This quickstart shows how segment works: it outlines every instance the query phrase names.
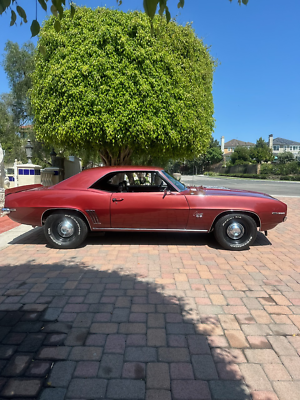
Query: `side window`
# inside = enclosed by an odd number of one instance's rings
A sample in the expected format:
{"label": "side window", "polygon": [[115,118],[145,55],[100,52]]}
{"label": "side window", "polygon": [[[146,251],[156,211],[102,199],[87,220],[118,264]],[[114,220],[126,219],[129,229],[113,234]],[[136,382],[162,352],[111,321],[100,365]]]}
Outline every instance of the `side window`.
{"label": "side window", "polygon": [[169,187],[166,181],[162,179],[158,172],[154,171],[126,171],[124,172],[119,172],[111,173],[107,175],[92,185],[91,188],[109,192],[113,193],[116,192],[130,192],[134,193],[147,192],[163,192],[166,188],[172,190],[174,189]]}

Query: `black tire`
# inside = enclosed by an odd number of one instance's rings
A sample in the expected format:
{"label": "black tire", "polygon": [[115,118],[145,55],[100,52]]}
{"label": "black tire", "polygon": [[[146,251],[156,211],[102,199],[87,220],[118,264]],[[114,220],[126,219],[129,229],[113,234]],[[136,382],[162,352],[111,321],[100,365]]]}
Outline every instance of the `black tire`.
{"label": "black tire", "polygon": [[44,226],[44,230],[45,236],[47,241],[50,246],[59,249],[73,249],[78,247],[85,240],[88,233],[88,228],[85,222],[82,218],[77,215],[71,213],[65,212],[51,214],[47,219]]}
{"label": "black tire", "polygon": [[249,248],[254,242],[257,236],[257,226],[255,221],[250,216],[241,214],[227,214],[220,218],[216,223],[214,229],[214,234],[217,241],[223,248],[235,251],[244,250]]}

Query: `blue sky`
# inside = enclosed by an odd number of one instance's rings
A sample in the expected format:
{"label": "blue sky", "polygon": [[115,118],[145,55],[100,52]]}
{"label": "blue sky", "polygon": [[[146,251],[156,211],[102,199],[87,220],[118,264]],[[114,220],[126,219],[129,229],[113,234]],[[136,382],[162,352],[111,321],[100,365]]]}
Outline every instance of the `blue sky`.
{"label": "blue sky", "polygon": [[[213,136],[219,140],[223,134],[226,142],[232,139],[254,142],[261,136],[267,141],[269,134],[300,142],[300,0],[249,0],[248,6],[238,6],[237,0],[203,0],[185,0],[184,9],[177,10],[177,0],[169,0],[169,6],[173,17],[181,24],[193,21],[193,26],[198,37],[211,47],[210,52],[219,62],[214,77],[213,93],[214,97],[216,126]],[[21,45],[30,39],[30,24],[9,27],[10,14],[0,17],[0,55],[4,54],[4,47],[7,40],[16,41]],[[116,7],[116,0],[76,0],[77,5],[84,5],[94,8],[98,6]],[[18,4],[25,7],[29,20],[35,18],[35,0],[18,0]],[[124,0],[120,10],[141,10],[143,0]],[[7,79],[1,65],[0,70],[0,93],[9,91]],[[46,14],[40,7],[37,15],[40,22],[45,18]]]}

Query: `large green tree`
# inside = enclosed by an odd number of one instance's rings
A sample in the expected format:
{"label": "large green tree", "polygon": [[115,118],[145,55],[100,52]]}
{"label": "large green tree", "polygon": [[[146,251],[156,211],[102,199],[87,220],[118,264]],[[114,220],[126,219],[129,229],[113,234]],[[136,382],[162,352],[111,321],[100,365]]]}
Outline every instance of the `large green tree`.
{"label": "large green tree", "polygon": [[4,161],[7,163],[13,163],[16,158],[20,160],[25,158],[25,153],[22,147],[22,141],[20,137],[17,133],[18,128],[14,122],[14,118],[11,106],[12,106],[12,95],[3,94],[0,98],[0,143],[5,152],[5,156]]}
{"label": "large green tree", "polygon": [[7,95],[3,95],[1,103],[2,123],[2,132],[6,132],[1,140],[6,151],[5,162],[11,162],[16,158],[19,160],[26,161],[24,147],[28,138],[30,139],[33,146],[33,154],[32,161],[35,163],[45,165],[45,159],[50,159],[50,150],[43,144],[37,140],[32,124],[33,117],[29,95],[29,91],[32,85],[31,76],[34,69],[34,52],[35,48],[32,43],[26,43],[21,47],[16,43],[8,41],[5,46],[4,58],[2,63],[7,76],[11,92]]}
{"label": "large green tree", "polygon": [[28,95],[28,91],[31,87],[31,75],[34,69],[34,52],[35,46],[30,42],[26,43],[21,47],[16,43],[7,40],[5,47],[4,59],[2,64],[6,73],[11,91],[12,105],[12,109],[15,123],[19,125],[25,124],[32,120],[33,115],[32,114],[30,100]]}
{"label": "large green tree", "polygon": [[172,22],[168,23],[160,17],[154,18],[155,34],[152,35],[146,14],[139,12],[128,13],[102,8],[93,10],[86,8],[78,8],[72,20],[69,10],[61,21],[61,30],[57,33],[53,27],[53,17],[46,21],[39,38],[39,44],[47,47],[46,57],[37,51],[31,98],[35,114],[35,129],[38,138],[46,142],[68,147],[76,151],[92,148],[98,149],[104,162],[109,165],[124,164],[130,162],[133,153],[172,158],[189,158],[201,154],[208,145],[214,125],[212,89],[213,72],[215,64],[203,42],[197,38],[190,24],[184,27]]}
{"label": "large green tree", "polygon": [[[33,21],[32,19],[30,28],[33,37],[39,34],[40,28],[40,24],[38,21],[38,8],[41,8],[46,11],[50,10],[53,15],[59,17],[54,22],[54,26],[57,32],[61,29],[61,25],[60,21],[63,17],[63,13],[69,3],[72,17],[75,13],[75,7],[72,1],[60,0],[52,0],[48,2],[48,0],[35,0],[36,13],[36,17]],[[21,23],[28,23],[27,19],[26,10],[20,6],[16,0],[0,0],[0,15],[9,10],[11,14],[10,26],[16,24],[17,18],[21,19]],[[152,21],[156,12],[158,11],[160,15],[165,14],[168,22],[170,20],[171,16],[168,6],[168,0],[143,0],[143,5],[145,13],[149,16]],[[177,0],[177,7],[181,8],[184,6],[185,0]],[[239,5],[244,4],[246,6],[249,0],[237,0]],[[121,0],[115,0],[117,5],[121,5],[123,1]]]}

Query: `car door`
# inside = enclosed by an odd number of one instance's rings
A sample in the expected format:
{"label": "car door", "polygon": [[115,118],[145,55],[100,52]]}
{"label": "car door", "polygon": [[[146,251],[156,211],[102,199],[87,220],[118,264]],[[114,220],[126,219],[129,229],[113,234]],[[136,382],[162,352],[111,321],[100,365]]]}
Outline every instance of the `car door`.
{"label": "car door", "polygon": [[111,228],[118,228],[151,229],[185,229],[188,220],[189,210],[185,196],[175,192],[166,194],[165,197],[163,192],[139,192],[135,193],[114,193],[111,197]]}
{"label": "car door", "polygon": [[[185,229],[187,224],[189,212],[189,207],[185,196],[174,190],[170,191],[166,183],[159,178],[160,182],[157,181],[158,176],[153,173],[146,172],[149,179],[149,183],[136,185],[134,181],[130,184],[128,181],[128,186],[124,192],[113,193],[111,197],[111,228],[130,229]],[[138,171],[137,175],[143,174]]]}

